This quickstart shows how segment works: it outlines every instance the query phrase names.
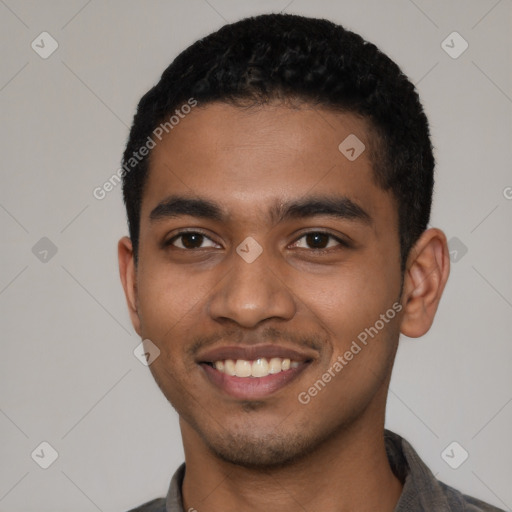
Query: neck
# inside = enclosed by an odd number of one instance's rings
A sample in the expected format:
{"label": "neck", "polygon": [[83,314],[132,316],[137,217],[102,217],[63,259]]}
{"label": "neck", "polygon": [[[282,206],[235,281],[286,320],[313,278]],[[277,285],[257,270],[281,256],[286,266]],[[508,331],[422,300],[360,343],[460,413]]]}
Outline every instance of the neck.
{"label": "neck", "polygon": [[221,510],[245,510],[253,512],[266,512],[277,508],[285,510],[301,509],[310,510],[322,510],[326,512],[371,511],[393,512],[401,493],[402,485],[393,473],[386,454],[383,422],[363,422],[359,421],[332,436],[312,453],[298,461],[284,467],[257,469],[240,467],[221,460],[208,450],[196,432],[182,422],[182,431],[185,449],[186,471],[182,490],[185,510],[195,509],[199,512],[211,512]]}

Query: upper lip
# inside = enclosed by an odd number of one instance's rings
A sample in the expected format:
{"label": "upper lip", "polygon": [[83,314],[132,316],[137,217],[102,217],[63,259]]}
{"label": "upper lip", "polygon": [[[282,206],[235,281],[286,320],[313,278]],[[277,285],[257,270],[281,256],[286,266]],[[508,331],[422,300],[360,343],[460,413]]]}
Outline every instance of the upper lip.
{"label": "upper lip", "polygon": [[311,360],[314,356],[308,352],[300,351],[282,346],[271,344],[273,345],[245,345],[223,346],[207,350],[200,352],[196,360],[199,363],[211,363],[218,361],[229,359],[235,360],[239,359],[248,360],[255,360],[259,358],[265,358],[269,359],[274,357],[285,358],[300,362],[305,362]]}

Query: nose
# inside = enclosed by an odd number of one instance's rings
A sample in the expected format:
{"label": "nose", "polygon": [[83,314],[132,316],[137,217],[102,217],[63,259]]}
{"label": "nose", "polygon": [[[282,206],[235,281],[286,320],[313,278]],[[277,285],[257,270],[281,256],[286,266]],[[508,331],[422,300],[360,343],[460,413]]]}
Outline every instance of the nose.
{"label": "nose", "polygon": [[256,260],[249,263],[234,252],[231,269],[211,297],[209,304],[209,314],[214,320],[222,322],[230,320],[245,328],[252,328],[269,319],[290,320],[296,313],[296,304],[293,294],[285,283],[285,276],[279,275],[278,262],[273,264],[264,251]]}

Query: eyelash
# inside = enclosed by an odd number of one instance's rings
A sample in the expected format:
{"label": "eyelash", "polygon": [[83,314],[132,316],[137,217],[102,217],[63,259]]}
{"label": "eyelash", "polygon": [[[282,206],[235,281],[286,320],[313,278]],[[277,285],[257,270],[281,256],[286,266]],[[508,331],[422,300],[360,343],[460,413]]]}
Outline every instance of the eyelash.
{"label": "eyelash", "polygon": [[[329,232],[320,230],[313,230],[301,234],[293,243],[294,244],[305,237],[312,234],[319,234],[328,236],[329,238],[338,242],[339,246],[346,248],[350,248],[352,245],[345,240],[336,236]],[[176,234],[168,240],[163,243],[164,247],[173,246],[173,242],[185,235],[192,234],[200,235],[214,243],[217,243],[204,233],[200,231],[196,230],[194,231],[182,231]],[[309,248],[307,249],[319,255],[329,253],[335,248],[331,247],[329,248],[319,249]],[[174,246],[177,249],[188,251],[195,251],[201,248],[188,249]]]}
{"label": "eyelash", "polygon": [[295,244],[300,240],[304,238],[309,235],[316,234],[324,235],[328,237],[327,245],[329,245],[330,241],[333,240],[337,242],[339,246],[324,248],[322,249],[306,248],[306,250],[313,251],[317,255],[328,254],[340,247],[345,248],[350,248],[351,246],[347,241],[339,237],[338,237],[327,231],[317,230],[307,231],[303,233],[292,243]]}

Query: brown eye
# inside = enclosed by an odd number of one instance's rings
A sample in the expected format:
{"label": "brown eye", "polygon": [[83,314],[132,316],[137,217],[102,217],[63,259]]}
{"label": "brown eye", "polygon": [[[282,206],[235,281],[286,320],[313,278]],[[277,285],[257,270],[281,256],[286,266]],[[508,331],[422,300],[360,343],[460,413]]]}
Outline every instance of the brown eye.
{"label": "brown eye", "polygon": [[307,245],[311,248],[318,249],[322,249],[326,248],[331,237],[324,233],[310,233],[305,236]]}
{"label": "brown eye", "polygon": [[[166,243],[166,245],[171,245],[178,248],[188,250],[192,250],[207,247],[214,247],[218,245],[213,241],[201,233],[195,232],[182,232],[175,236]],[[202,245],[208,242],[209,242],[209,245]]]}
{"label": "brown eye", "polygon": [[296,247],[321,251],[327,249],[338,246],[348,247],[348,243],[347,243],[331,234],[326,232],[312,231],[301,236],[293,245]]}

